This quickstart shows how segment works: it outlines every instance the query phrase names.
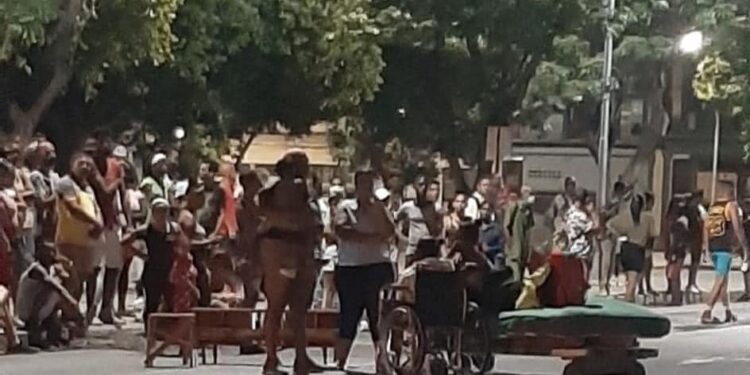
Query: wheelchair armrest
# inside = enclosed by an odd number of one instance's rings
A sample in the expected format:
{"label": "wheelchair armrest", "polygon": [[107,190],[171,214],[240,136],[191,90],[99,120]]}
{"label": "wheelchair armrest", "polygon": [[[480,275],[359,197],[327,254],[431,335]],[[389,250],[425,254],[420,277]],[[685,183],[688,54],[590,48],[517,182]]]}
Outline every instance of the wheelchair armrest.
{"label": "wheelchair armrest", "polygon": [[402,291],[411,291],[410,287],[405,285],[401,285],[391,284],[392,285],[387,285],[381,289],[384,291],[391,291],[395,292]]}

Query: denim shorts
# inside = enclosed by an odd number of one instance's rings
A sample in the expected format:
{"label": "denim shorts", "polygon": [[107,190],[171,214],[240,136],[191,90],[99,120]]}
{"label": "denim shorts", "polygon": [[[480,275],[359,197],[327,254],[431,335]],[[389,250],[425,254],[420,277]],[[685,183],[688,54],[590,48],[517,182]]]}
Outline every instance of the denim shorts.
{"label": "denim shorts", "polygon": [[731,269],[732,259],[732,252],[723,250],[717,250],[711,252],[711,260],[714,266],[715,271],[716,275],[720,277],[724,277],[728,276]]}

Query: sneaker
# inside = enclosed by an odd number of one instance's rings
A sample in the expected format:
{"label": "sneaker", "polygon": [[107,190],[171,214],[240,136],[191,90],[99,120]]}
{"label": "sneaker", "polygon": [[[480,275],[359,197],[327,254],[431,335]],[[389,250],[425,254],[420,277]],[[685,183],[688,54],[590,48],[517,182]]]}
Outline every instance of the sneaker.
{"label": "sneaker", "polygon": [[687,288],[687,292],[691,294],[701,294],[702,292],[696,285],[692,285]]}

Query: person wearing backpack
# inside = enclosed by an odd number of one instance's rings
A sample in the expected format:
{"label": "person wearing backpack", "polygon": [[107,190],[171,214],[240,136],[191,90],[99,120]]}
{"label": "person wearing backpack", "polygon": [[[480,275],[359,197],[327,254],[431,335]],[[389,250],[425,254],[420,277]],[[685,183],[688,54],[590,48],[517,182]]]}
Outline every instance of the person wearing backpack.
{"label": "person wearing backpack", "polygon": [[704,228],[704,249],[714,265],[715,273],[715,281],[707,302],[707,309],[702,313],[701,320],[702,324],[716,324],[722,322],[712,316],[715,305],[720,299],[725,308],[725,323],[737,322],[737,318],[732,312],[729,305],[729,274],[731,269],[733,254],[733,248],[738,242],[742,249],[743,260],[747,260],[748,250],[748,245],[742,225],[742,221],[739,206],[736,200],[734,187],[731,182],[719,181],[717,185],[716,200],[709,209]]}

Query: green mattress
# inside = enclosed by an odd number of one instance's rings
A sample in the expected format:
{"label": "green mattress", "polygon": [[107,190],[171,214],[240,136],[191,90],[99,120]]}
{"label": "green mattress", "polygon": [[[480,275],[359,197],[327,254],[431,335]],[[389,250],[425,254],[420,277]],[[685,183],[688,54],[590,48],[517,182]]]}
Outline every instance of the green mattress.
{"label": "green mattress", "polygon": [[658,338],[666,336],[670,332],[671,324],[667,318],[638,305],[601,297],[593,297],[588,300],[585,306],[574,306],[562,308],[547,308],[523,310],[501,313],[494,333],[498,336],[513,334],[539,334],[559,336],[599,336],[603,335],[622,336],[635,336],[641,338]]}

